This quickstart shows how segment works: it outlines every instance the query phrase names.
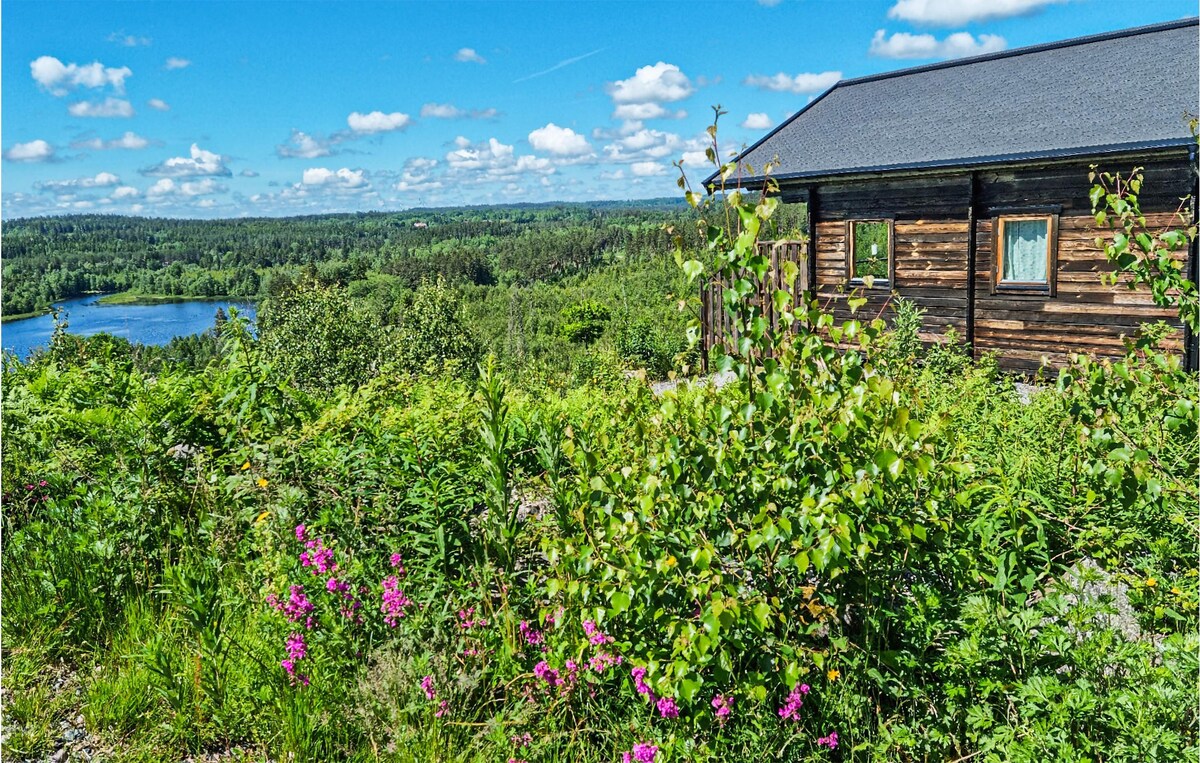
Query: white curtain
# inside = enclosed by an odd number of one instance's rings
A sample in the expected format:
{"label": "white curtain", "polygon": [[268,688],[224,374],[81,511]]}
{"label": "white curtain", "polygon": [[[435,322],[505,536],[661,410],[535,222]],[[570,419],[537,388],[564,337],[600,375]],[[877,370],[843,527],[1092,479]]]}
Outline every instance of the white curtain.
{"label": "white curtain", "polygon": [[1002,281],[1029,282],[1047,282],[1047,257],[1048,221],[1044,219],[1032,219],[1030,220],[1006,220],[1004,224],[1004,240]]}

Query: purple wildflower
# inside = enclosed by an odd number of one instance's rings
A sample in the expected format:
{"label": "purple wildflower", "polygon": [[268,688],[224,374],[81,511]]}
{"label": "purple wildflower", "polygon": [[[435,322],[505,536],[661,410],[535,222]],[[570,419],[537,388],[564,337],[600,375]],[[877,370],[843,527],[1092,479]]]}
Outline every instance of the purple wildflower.
{"label": "purple wildflower", "polygon": [[785,705],[777,710],[781,719],[799,722],[799,712],[803,704],[803,697],[809,693],[810,689],[807,684],[800,684],[791,691],[787,698]]}
{"label": "purple wildflower", "polygon": [[657,708],[661,717],[671,719],[676,719],[679,715],[678,707],[675,700],[670,697],[661,697],[657,703]]}
{"label": "purple wildflower", "polygon": [[816,740],[816,744],[819,746],[825,746],[832,750],[837,748],[838,744],[838,735],[835,730],[825,737],[821,737]]}
{"label": "purple wildflower", "polygon": [[406,615],[405,608],[413,603],[399,587],[399,582],[396,576],[392,575],[383,580],[383,589],[381,610],[384,614],[384,622],[390,627],[396,627],[398,621]]}
{"label": "purple wildflower", "polygon": [[720,724],[724,725],[732,711],[733,697],[724,695],[717,695],[712,700],[711,704],[715,711],[715,714]]}

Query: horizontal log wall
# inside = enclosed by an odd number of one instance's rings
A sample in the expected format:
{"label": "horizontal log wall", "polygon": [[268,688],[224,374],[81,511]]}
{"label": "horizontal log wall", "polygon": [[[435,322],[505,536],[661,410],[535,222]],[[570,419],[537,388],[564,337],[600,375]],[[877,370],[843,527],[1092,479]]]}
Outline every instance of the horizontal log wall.
{"label": "horizontal log wall", "polygon": [[[880,181],[823,185],[819,187],[821,214],[817,222],[816,277],[817,295],[840,322],[855,317],[861,320],[892,317],[893,290],[925,311],[921,338],[932,342],[951,325],[962,338],[966,330],[968,229],[965,204],[969,194],[969,176]],[[894,220],[894,283],[885,288],[850,288],[847,268],[848,220],[884,217]],[[864,297],[869,301],[852,316],[846,304],[850,296]]]}
{"label": "horizontal log wall", "polygon": [[[1002,367],[1031,373],[1043,365],[1062,366],[1069,353],[1088,352],[1103,356],[1120,356],[1124,350],[1122,336],[1132,335],[1141,323],[1162,320],[1177,323],[1174,312],[1155,307],[1147,288],[1105,287],[1100,275],[1111,270],[1094,240],[1108,231],[1096,229],[1089,198],[1089,162],[977,172],[974,344],[976,353],[1000,352]],[[862,180],[820,184],[816,188],[820,202],[816,224],[815,271],[817,294],[839,321],[848,319],[847,220],[888,218],[894,220],[895,279],[889,288],[855,290],[869,300],[853,318],[892,317],[893,291],[925,310],[922,339],[933,342],[952,325],[962,339],[967,337],[970,173],[919,178]],[[1047,212],[1058,216],[1056,296],[991,294],[994,262],[992,231],[994,216],[1027,211]],[[1180,198],[1191,192],[1191,177],[1184,156],[1165,158],[1130,157],[1102,162],[1100,168],[1126,172],[1135,165],[1146,167],[1141,204],[1151,228],[1179,226]],[[1182,331],[1168,345],[1182,350]]]}

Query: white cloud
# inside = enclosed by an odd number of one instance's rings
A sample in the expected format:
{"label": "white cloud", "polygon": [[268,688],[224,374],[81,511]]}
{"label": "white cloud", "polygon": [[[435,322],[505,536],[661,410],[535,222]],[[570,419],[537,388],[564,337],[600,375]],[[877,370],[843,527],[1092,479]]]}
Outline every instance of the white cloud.
{"label": "white cloud", "polygon": [[687,76],[683,74],[678,66],[661,62],[639,68],[631,78],[608,83],[607,90],[615,103],[675,102],[691,96],[695,89]]}
{"label": "white cloud", "polygon": [[393,186],[394,190],[405,192],[423,192],[443,188],[443,183],[433,177],[432,171],[439,163],[436,159],[421,157],[415,157],[406,161],[400,178]]}
{"label": "white cloud", "polygon": [[306,186],[326,186],[347,189],[365,188],[368,184],[362,170],[353,171],[348,168],[343,168],[333,171],[322,167],[305,169],[302,175],[302,184]]}
{"label": "white cloud", "polygon": [[124,80],[133,74],[129,67],[106,67],[97,61],[87,65],[67,64],[52,56],[41,56],[30,63],[31,74],[34,80],[44,89],[56,96],[64,96],[77,87],[98,88],[110,86],[118,93],[124,93]]}
{"label": "white cloud", "polygon": [[1068,0],[898,0],[888,11],[889,18],[915,23],[943,26],[957,26],[969,23],[995,20],[1036,13],[1049,5],[1063,3]]}
{"label": "white cloud", "polygon": [[637,177],[650,177],[666,175],[668,170],[665,165],[655,162],[646,161],[644,162],[636,162],[630,165],[630,169],[633,175]]}
{"label": "white cloud", "polygon": [[801,73],[794,75],[790,75],[780,72],[773,76],[763,75],[750,75],[743,80],[743,84],[762,89],[778,92],[788,92],[799,94],[821,92],[831,87],[841,79],[842,75],[841,71],[827,71],[819,73]]}
{"label": "white cloud", "polygon": [[9,161],[27,163],[41,163],[53,159],[55,151],[54,147],[45,140],[38,139],[25,143],[17,143],[11,146],[2,156]]}
{"label": "white cloud", "polygon": [[467,63],[472,63],[485,64],[487,61],[472,48],[465,47],[459,49],[456,53],[454,57],[456,61]]}
{"label": "white cloud", "polygon": [[617,105],[612,115],[614,119],[640,122],[642,120],[662,118],[679,119],[686,118],[687,112],[683,110],[673,112],[666,109],[658,103],[647,102],[645,103],[625,103]]}
{"label": "white cloud", "polygon": [[767,113],[759,112],[748,114],[745,120],[741,123],[741,127],[748,129],[759,130],[771,128],[774,123]]}
{"label": "white cloud", "polygon": [[119,149],[136,150],[145,148],[151,144],[149,140],[131,131],[127,131],[121,137],[106,141],[99,138],[75,141],[70,146],[76,149],[99,150],[112,150]]}
{"label": "white cloud", "polygon": [[34,186],[40,190],[61,193],[76,189],[85,189],[107,187],[120,184],[120,179],[117,175],[107,172],[101,172],[94,176],[64,180],[37,182]]}
{"label": "white cloud", "polygon": [[259,176],[259,172],[249,169],[243,169],[239,174],[239,176],[247,178],[253,178]]}
{"label": "white cloud", "polygon": [[164,100],[157,98],[152,98],[147,101],[147,105],[156,110],[161,111],[166,111],[170,110],[170,106]]}
{"label": "white cloud", "polygon": [[466,112],[451,104],[426,103],[421,107],[420,116],[423,118],[432,118],[455,119],[466,116]]}
{"label": "white cloud", "polygon": [[358,112],[351,113],[346,120],[350,129],[357,133],[370,134],[400,130],[407,128],[411,123],[411,118],[408,114],[397,112],[386,114],[380,111],[374,111],[367,114],[362,114]]}
{"label": "white cloud", "polygon": [[142,36],[128,35],[123,32],[114,32],[107,37],[108,42],[113,42],[127,47],[150,46],[153,39]]}
{"label": "white cloud", "polygon": [[558,156],[578,156],[591,153],[592,149],[586,138],[569,128],[557,126],[552,122],[541,128],[536,129],[529,133],[528,138],[529,143],[535,150],[542,151]]}
{"label": "white cloud", "polygon": [[684,140],[678,134],[649,129],[642,129],[633,133],[618,137],[604,147],[605,156],[609,161],[625,163],[659,160],[678,155],[687,151],[703,151],[707,144],[705,140],[698,138]]}
{"label": "white cloud", "polygon": [[483,109],[463,110],[450,103],[442,104],[430,102],[423,105],[420,112],[421,118],[460,119],[464,118],[475,119],[493,119],[499,116],[499,112],[493,108]]}
{"label": "white cloud", "polygon": [[332,155],[332,151],[330,141],[317,138],[301,131],[293,129],[287,144],[277,146],[276,152],[280,157],[289,158],[315,158]]}
{"label": "white cloud", "polygon": [[182,69],[190,66],[191,62],[190,60],[179,57],[173,57],[166,59],[164,66],[166,70],[171,70]]}
{"label": "white cloud", "polygon": [[617,169],[614,171],[605,171],[600,173],[599,179],[611,181],[618,180],[622,180],[626,177],[623,169]]}
{"label": "white cloud", "polygon": [[134,111],[129,101],[108,96],[103,102],[92,102],[84,101],[73,103],[68,106],[68,112],[74,117],[99,118],[117,117],[126,118],[134,116]]}
{"label": "white cloud", "polygon": [[201,149],[197,144],[192,144],[189,157],[176,157],[170,158],[158,165],[141,170],[142,175],[157,176],[167,178],[176,177],[180,178],[202,176],[231,176],[231,171],[224,165],[224,157],[212,152]]}
{"label": "white cloud", "polygon": [[132,186],[121,186],[113,190],[111,197],[113,199],[118,199],[133,198],[140,195],[140,191],[136,188]]}
{"label": "white cloud", "polygon": [[870,45],[869,53],[874,56],[893,59],[939,59],[958,58],[996,52],[1004,50],[1008,44],[1002,36],[981,33],[977,39],[967,32],[959,32],[950,35],[943,40],[939,40],[930,34],[914,34],[903,32],[897,32],[888,37],[885,30],[880,29],[875,34]]}
{"label": "white cloud", "polygon": [[226,189],[211,178],[207,178],[197,181],[190,181],[178,183],[169,178],[162,178],[149,188],[146,193],[147,198],[181,197],[188,198],[222,192]]}
{"label": "white cloud", "polygon": [[456,148],[445,155],[447,165],[458,182],[485,182],[503,179],[510,179],[523,174],[538,175],[552,174],[557,170],[550,159],[528,155],[516,156],[514,146],[503,143],[492,137],[486,143],[472,144],[466,137],[460,136],[455,141]]}

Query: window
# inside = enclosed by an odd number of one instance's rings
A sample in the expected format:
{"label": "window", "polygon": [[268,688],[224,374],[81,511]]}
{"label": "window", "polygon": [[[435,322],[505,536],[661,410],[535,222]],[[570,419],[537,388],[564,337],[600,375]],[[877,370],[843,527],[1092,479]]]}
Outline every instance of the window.
{"label": "window", "polygon": [[1037,294],[1052,295],[1054,290],[1056,219],[1054,215],[1012,215],[997,218],[994,228],[997,242],[995,268],[993,276],[994,291],[1028,292]]}
{"label": "window", "polygon": [[871,287],[886,287],[890,284],[892,269],[892,222],[888,220],[856,220],[849,222],[848,271],[851,283],[862,284],[869,276],[872,280]]}

